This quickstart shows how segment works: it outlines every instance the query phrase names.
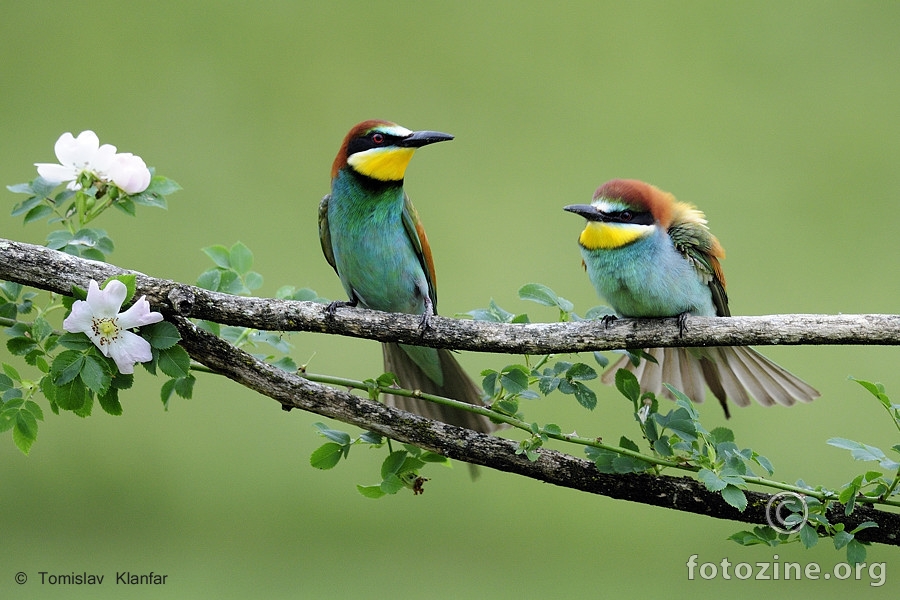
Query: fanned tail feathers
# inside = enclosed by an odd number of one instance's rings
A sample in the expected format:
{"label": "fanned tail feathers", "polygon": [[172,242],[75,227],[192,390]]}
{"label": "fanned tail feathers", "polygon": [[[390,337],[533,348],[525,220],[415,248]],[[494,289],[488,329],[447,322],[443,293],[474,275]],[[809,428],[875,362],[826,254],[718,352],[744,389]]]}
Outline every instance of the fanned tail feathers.
{"label": "fanned tail feathers", "polygon": [[819,392],[803,381],[751,348],[742,346],[726,347],[691,348],[654,348],[647,351],[659,364],[644,359],[635,367],[626,355],[603,373],[601,382],[614,385],[616,371],[620,368],[626,368],[634,373],[640,383],[641,390],[672,397],[663,387],[663,383],[668,383],[696,402],[703,402],[707,385],[722,406],[726,417],[730,417],[727,403],[729,399],[739,406],[748,406],[752,398],[764,406],[778,405],[791,406],[798,401],[808,402],[820,396]]}

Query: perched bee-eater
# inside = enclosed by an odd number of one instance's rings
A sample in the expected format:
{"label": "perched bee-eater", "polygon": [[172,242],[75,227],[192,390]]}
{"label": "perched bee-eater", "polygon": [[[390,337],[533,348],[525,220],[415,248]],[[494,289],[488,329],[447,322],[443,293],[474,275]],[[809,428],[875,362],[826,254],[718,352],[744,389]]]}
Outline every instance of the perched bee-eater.
{"label": "perched bee-eater", "polygon": [[[332,166],[331,193],[323,198],[319,207],[319,234],[324,255],[341,280],[350,301],[332,303],[328,309],[333,313],[338,306],[360,306],[375,310],[423,315],[422,326],[427,327],[429,317],[435,314],[437,301],[435,273],[430,246],[416,211],[403,189],[404,174],[416,148],[453,139],[453,135],[432,131],[412,131],[388,121],[371,120],[355,125],[345,137]],[[448,350],[386,343],[383,348],[385,370],[396,375],[401,386],[478,405],[483,404],[479,387],[469,378]],[[483,432],[493,431],[498,427],[486,417],[414,398],[386,395],[386,403],[424,416]]]}
{"label": "perched bee-eater", "polygon": [[[619,315],[626,317],[730,316],[724,278],[719,261],[724,257],[724,250],[708,229],[704,214],[690,204],[679,202],[670,194],[642,181],[617,179],[606,183],[596,190],[591,205],[566,205],[565,210],[582,216],[588,221],[579,238],[585,268],[593,285]],[[730,416],[726,398],[741,406],[749,405],[751,396],[764,405],[793,405],[797,400],[808,402],[820,396],[815,389],[749,347],[699,347],[695,348],[655,348],[648,351],[658,364],[643,359],[636,368],[626,356],[603,374],[603,383],[613,383],[618,368],[627,367],[639,378],[642,390],[660,394],[663,383],[668,383],[694,400],[702,403],[705,395],[704,381],[722,405],[726,416]]]}

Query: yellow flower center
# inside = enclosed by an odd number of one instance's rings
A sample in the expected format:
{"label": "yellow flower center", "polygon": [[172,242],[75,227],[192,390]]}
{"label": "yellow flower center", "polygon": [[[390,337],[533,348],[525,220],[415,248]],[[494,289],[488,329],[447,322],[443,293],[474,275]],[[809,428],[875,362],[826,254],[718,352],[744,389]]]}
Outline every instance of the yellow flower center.
{"label": "yellow flower center", "polygon": [[110,341],[116,337],[119,331],[119,327],[116,323],[114,318],[106,318],[95,321],[94,326],[95,331],[104,338]]}

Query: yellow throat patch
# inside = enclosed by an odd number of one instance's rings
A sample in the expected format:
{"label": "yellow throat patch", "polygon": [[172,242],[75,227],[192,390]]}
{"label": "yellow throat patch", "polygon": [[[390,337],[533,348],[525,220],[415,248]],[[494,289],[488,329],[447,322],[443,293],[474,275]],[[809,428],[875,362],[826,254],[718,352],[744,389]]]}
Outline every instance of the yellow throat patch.
{"label": "yellow throat patch", "polygon": [[360,174],[382,181],[401,181],[404,177],[405,171],[416,148],[393,148],[376,148],[353,154],[347,160],[348,164]]}
{"label": "yellow throat patch", "polygon": [[628,224],[618,223],[612,224],[596,221],[589,221],[580,235],[579,242],[583,247],[589,250],[602,249],[606,250],[619,248],[627,245],[649,234],[655,226],[649,225]]}

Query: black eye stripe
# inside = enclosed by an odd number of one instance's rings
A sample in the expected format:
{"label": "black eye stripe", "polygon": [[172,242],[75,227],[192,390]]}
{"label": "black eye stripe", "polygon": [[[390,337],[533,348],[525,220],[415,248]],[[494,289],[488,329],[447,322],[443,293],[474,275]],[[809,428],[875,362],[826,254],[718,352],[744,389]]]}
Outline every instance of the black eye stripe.
{"label": "black eye stripe", "polygon": [[356,153],[365,151],[373,148],[384,147],[395,145],[398,140],[403,139],[399,136],[395,136],[382,132],[374,131],[353,139],[348,143],[347,154],[349,156]]}
{"label": "black eye stripe", "polygon": [[651,213],[647,211],[626,210],[602,212],[602,220],[606,222],[625,223],[644,225],[650,225],[654,224],[654,219]]}

